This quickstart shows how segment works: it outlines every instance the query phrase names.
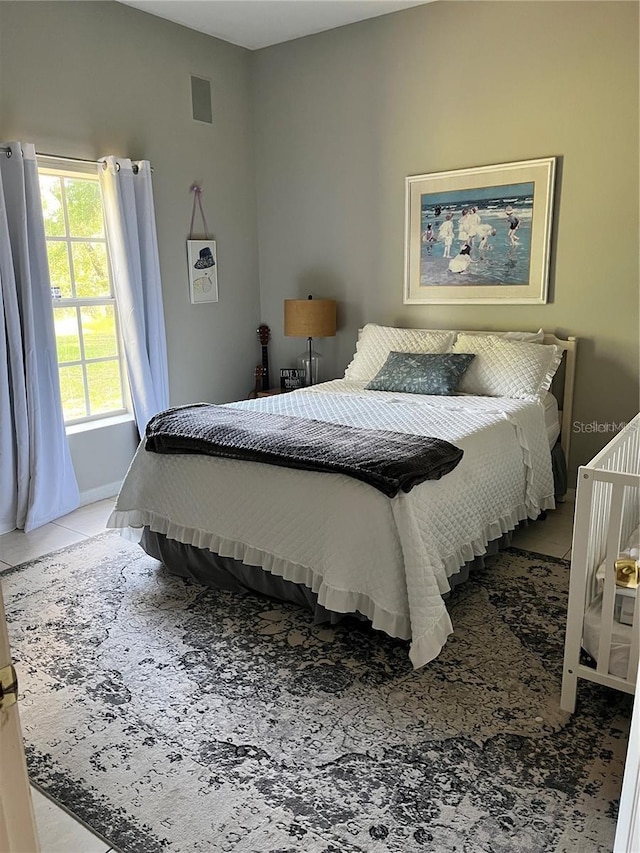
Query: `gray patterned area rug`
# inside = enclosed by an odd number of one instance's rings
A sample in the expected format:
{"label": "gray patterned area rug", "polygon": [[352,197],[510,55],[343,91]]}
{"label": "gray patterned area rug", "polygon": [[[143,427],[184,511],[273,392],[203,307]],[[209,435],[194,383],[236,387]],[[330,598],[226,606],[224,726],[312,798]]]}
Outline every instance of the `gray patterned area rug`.
{"label": "gray patterned area rug", "polygon": [[367,853],[590,851],[611,850],[630,717],[631,697],[591,685],[581,687],[578,712],[572,717],[558,710],[568,572],[568,562],[512,549],[493,558],[454,593],[449,604],[456,630],[437,660],[418,672],[410,668],[406,646],[351,620],[335,627],[314,626],[307,612],[262,598],[213,592],[169,575],[162,566],[116,534],[108,533],[2,573],[11,641],[21,678],[21,713],[31,776],[41,789],[124,852]]}

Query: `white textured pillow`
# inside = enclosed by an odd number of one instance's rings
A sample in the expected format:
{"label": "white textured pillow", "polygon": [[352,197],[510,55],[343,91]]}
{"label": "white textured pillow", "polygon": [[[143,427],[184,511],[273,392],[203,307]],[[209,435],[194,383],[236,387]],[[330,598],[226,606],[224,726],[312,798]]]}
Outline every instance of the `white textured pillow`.
{"label": "white textured pillow", "polygon": [[498,332],[498,336],[502,337],[508,340],[537,343],[543,343],[544,339],[544,333],[543,329],[540,329],[536,332],[520,332],[510,331],[502,334]]}
{"label": "white textured pillow", "polygon": [[[490,336],[502,338],[508,340],[536,343],[543,343],[544,337],[544,332],[541,328],[538,332],[526,332],[510,331],[502,332],[498,331],[490,333]],[[471,331],[456,332],[457,336],[462,334],[487,336],[487,332],[477,332]]]}
{"label": "white textured pillow", "polygon": [[487,396],[501,396],[519,399],[539,401],[549,389],[554,375],[561,361],[562,351],[559,347],[508,340],[495,336],[483,336],[463,333],[458,335],[453,351],[459,353],[474,353],[475,357],[458,387],[458,392]]}
{"label": "white textured pillow", "polygon": [[391,351],[417,353],[444,353],[450,351],[454,338],[454,332],[390,327],[367,323],[362,329],[359,336],[354,357],[346,369],[344,379],[368,382],[374,378],[384,364]]}

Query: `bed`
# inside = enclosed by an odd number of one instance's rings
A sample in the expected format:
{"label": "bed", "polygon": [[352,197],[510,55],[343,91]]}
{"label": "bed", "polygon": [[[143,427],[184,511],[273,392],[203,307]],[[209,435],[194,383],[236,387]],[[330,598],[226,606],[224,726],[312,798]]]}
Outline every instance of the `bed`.
{"label": "bed", "polygon": [[[453,629],[445,603],[446,594],[464,577],[475,560],[505,542],[518,523],[535,519],[555,505],[552,452],[568,454],[575,339],[562,341],[552,335],[441,332],[397,329],[369,324],[361,331],[355,356],[343,378],[285,394],[230,404],[232,408],[412,435],[430,435],[463,449],[462,461],[450,473],[390,498],[369,485],[342,474],[299,470],[234,459],[148,452],[141,441],[107,526],[135,531],[146,551],[161,560],[172,571],[214,586],[241,591],[248,589],[311,606],[319,620],[354,614],[391,636],[410,641],[409,654],[413,667],[421,667],[437,656]],[[420,393],[370,388],[394,352],[409,354],[473,354],[473,360],[453,393]],[[548,392],[560,363],[564,362],[560,407]]]}

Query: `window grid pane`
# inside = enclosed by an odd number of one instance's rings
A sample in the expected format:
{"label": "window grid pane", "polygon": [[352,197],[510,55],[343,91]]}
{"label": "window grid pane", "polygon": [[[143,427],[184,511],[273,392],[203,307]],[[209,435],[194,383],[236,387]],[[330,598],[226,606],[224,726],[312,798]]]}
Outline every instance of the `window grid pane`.
{"label": "window grid pane", "polygon": [[86,306],[81,309],[82,326],[85,345],[85,354],[87,361],[117,355],[117,347],[116,328],[114,312],[112,306]]}
{"label": "window grid pane", "polygon": [[64,211],[63,213],[61,196],[62,192],[61,187],[61,178],[51,175],[40,175],[40,185],[46,236],[64,236],[65,232]]}
{"label": "window grid pane", "polygon": [[65,421],[76,420],[80,420],[84,418],[88,415],[88,410],[85,395],[85,383],[82,365],[76,365],[74,366],[60,366],[59,371],[64,417]]}
{"label": "window grid pane", "polygon": [[90,238],[103,236],[104,229],[100,191],[97,181],[84,178],[65,178],[64,185],[68,218],[68,234],[72,237]]}
{"label": "window grid pane", "polygon": [[47,252],[50,275],[50,280],[53,298],[67,298],[71,297],[73,292],[72,287],[68,245],[66,241],[58,240],[47,240]]}
{"label": "window grid pane", "polygon": [[70,244],[72,257],[73,278],[75,287],[75,292],[78,298],[92,298],[107,297],[111,295],[111,289],[108,270],[106,247],[104,243],[84,241],[75,241]]}
{"label": "window grid pane", "polygon": [[70,362],[79,362],[81,359],[81,352],[79,339],[77,311],[73,308],[61,307],[54,304],[54,325],[56,338],[58,361],[60,365]]}
{"label": "window grid pane", "polygon": [[123,408],[123,403],[119,378],[119,362],[115,359],[105,361],[89,363],[86,366],[89,391],[89,412],[93,415],[101,414]]}

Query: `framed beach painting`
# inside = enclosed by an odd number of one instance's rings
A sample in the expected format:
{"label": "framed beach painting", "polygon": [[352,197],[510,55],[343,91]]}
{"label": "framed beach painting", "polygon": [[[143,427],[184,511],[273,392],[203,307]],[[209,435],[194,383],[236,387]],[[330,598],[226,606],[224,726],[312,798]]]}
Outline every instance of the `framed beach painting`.
{"label": "framed beach painting", "polygon": [[189,274],[190,299],[192,304],[207,302],[218,302],[218,284],[216,244],[215,240],[187,240],[187,250]]}
{"label": "framed beach painting", "polygon": [[547,303],[551,227],[555,169],[555,157],[407,177],[405,189],[406,207],[405,232],[405,283],[404,302],[408,304],[452,304],[461,303],[510,304]]}

